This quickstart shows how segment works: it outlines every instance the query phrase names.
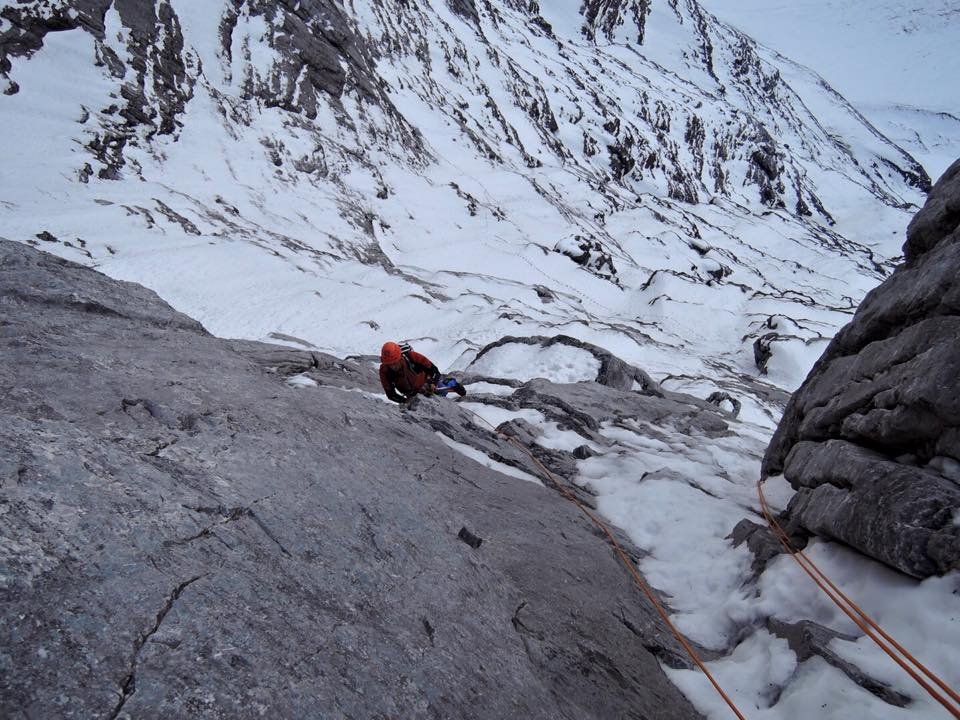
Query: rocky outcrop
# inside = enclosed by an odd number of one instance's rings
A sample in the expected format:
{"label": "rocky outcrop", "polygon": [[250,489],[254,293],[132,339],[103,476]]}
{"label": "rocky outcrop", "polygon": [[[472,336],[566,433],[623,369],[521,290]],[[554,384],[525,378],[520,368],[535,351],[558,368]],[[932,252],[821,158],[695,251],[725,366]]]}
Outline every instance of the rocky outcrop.
{"label": "rocky outcrop", "polygon": [[[117,86],[112,104],[88,111],[82,122],[90,131],[84,145],[100,166],[98,178],[118,181],[128,169],[139,173],[139,167],[128,163],[127,146],[150,145],[155,136],[180,135],[184,113],[199,82],[216,83],[224,68],[205,67],[196,49],[185,44],[181,20],[171,4],[160,0],[72,0],[52,6],[48,3],[32,3],[2,8],[0,17],[10,28],[0,34],[0,80],[12,71],[11,57],[29,57],[43,47],[46,34],[81,29],[93,36],[97,65],[105,68]],[[352,91],[365,101],[379,106],[386,117],[383,131],[395,133],[415,156],[428,156],[419,137],[393,106],[376,71],[375,49],[364,39],[340,3],[324,0],[254,0],[224,4],[219,10],[218,36],[205,40],[217,45],[221,62],[251,63],[259,45],[270,47],[271,61],[264,67],[247,67],[242,77],[235,78],[240,93],[230,99],[220,90],[213,92],[225,117],[248,122],[251,108],[282,108],[301,125],[330,109],[345,127],[354,128],[341,103],[345,92]],[[310,174],[323,166],[321,151],[290,159],[299,171]],[[252,40],[240,31],[249,22],[265,24],[267,34]],[[266,147],[275,165],[281,166],[287,153],[283,147]],[[115,10],[121,28],[107,29],[107,12]],[[17,82],[7,79],[6,95],[20,92]],[[81,173],[81,182],[89,182],[93,167]],[[265,147],[275,142],[266,137]]]}
{"label": "rocky outcrop", "polygon": [[788,406],[763,462],[763,476],[782,473],[798,491],[787,509],[792,522],[812,532],[840,540],[908,574],[921,578],[960,567],[960,280],[960,161],[953,164],[934,187],[926,204],[910,224],[904,249],[905,263],[864,299],[852,322],[836,336]]}
{"label": "rocky outcrop", "polygon": [[635,42],[642,44],[644,40],[646,18],[650,11],[650,0],[628,0],[624,2],[603,2],[603,0],[587,0],[582,3],[581,12],[584,17],[584,24],[581,30],[582,34],[589,39],[595,39],[598,33],[608,40],[612,40],[618,28],[628,22],[630,35],[635,31]]}
{"label": "rocky outcrop", "polygon": [[578,235],[563,239],[555,245],[554,250],[568,257],[579,265],[599,276],[613,281],[619,284],[616,267],[610,254],[603,244],[594,238],[589,238]]}
{"label": "rocky outcrop", "polygon": [[842,672],[852,681],[889,704],[898,707],[906,707],[911,699],[865,673],[852,663],[844,659],[830,646],[834,640],[855,641],[855,637],[839,633],[812,621],[806,620],[794,623],[783,622],[771,617],[767,622],[767,629],[773,634],[786,640],[800,663],[804,662],[815,656],[819,656],[828,663]]}
{"label": "rocky outcrop", "polygon": [[530,345],[538,345],[545,348],[558,344],[585,350],[593,355],[600,363],[595,383],[624,391],[636,390],[645,394],[662,397],[664,392],[656,382],[643,370],[627,363],[603,348],[567,335],[556,335],[551,337],[537,336],[506,336],[483,347],[475,357],[474,362],[496,348],[515,343]]}
{"label": "rocky outcrop", "polygon": [[[0,14],[12,27],[0,36],[0,74],[7,74],[11,68],[10,57],[29,56],[41,48],[48,33],[70,31],[81,28],[94,37],[97,64],[105,68],[118,84],[118,92],[112,96],[118,101],[100,110],[100,126],[84,144],[101,165],[98,176],[103,179],[118,180],[127,161],[123,152],[127,145],[149,140],[156,135],[176,135],[182,126],[181,117],[193,94],[199,68],[195,55],[185,49],[179,18],[168,3],[138,2],[134,0],[78,0],[53,6],[47,3],[35,3],[4,7]],[[106,41],[105,17],[113,4],[123,26],[125,37],[125,62]],[[94,169],[90,168],[81,174],[81,182],[87,182]],[[17,92],[20,88],[13,82],[7,93]],[[86,116],[81,122],[86,124],[90,113],[85,109]]]}
{"label": "rocky outcrop", "polygon": [[[612,443],[600,432],[605,425],[628,427],[643,426],[648,436],[664,442],[675,431],[687,436],[723,437],[731,433],[726,416],[713,405],[686,394],[660,391],[659,395],[615,387],[601,382],[554,383],[540,377],[518,385],[510,397],[471,394],[468,401],[495,406],[513,412],[533,409],[563,430],[575,433],[582,438],[582,443],[569,451],[538,445],[539,429],[520,419],[507,421],[494,428],[472,413],[467,414],[443,404],[418,409],[418,413],[436,430],[499,461],[535,476],[543,476],[539,462],[553,475],[543,479],[547,487],[562,482],[565,490],[587,505],[595,505],[589,486],[583,487],[577,484],[578,472],[577,461],[597,453],[590,447],[609,447]],[[528,451],[498,442],[497,433],[515,438],[527,447]],[[634,555],[639,556],[627,538],[619,537],[618,541]],[[625,366],[631,367],[618,358],[598,349]]]}
{"label": "rocky outcrop", "polygon": [[[439,442],[431,422],[466,423],[468,416],[453,402],[425,398],[422,412],[403,412],[367,392],[376,388],[372,366],[311,351],[220,340],[140,286],[116,281],[17,243],[0,244],[0,715],[38,717],[367,717],[694,718],[696,712],[663,675],[656,656],[680,665],[682,653],[593,528],[559,493],[488,470]],[[311,387],[298,390],[285,375],[309,378]],[[562,393],[544,386],[530,393]]]}

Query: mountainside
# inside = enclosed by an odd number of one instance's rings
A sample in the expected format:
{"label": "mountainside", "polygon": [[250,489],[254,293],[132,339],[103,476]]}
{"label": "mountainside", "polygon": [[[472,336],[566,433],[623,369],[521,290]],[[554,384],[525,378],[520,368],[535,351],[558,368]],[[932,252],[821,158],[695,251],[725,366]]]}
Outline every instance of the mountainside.
{"label": "mountainside", "polygon": [[820,0],[772,5],[764,0],[702,0],[705,7],[767,47],[766,52],[777,52],[817,71],[876,127],[919,160],[932,178],[939,177],[960,154],[960,85],[954,80],[960,73],[960,53],[956,49],[955,32],[960,16],[959,0]]}
{"label": "mountainside", "polygon": [[[753,41],[710,17],[694,0],[671,3],[585,3],[582,14],[526,2],[494,3],[170,2],[102,1],[5,3],[0,65],[10,85],[0,104],[6,127],[2,143],[9,167],[0,189],[6,238],[35,243],[121,278],[143,282],[219,334],[263,338],[278,332],[340,354],[378,345],[384,335],[412,338],[445,364],[468,362],[482,345],[505,334],[561,331],[604,346],[685,388],[708,394],[719,385],[751,394],[759,363],[774,384],[791,389],[864,293],[890,271],[898,234],[929,181],[915,160],[881,136],[815,75],[759,53]],[[533,286],[549,287],[554,301],[547,304]]]}

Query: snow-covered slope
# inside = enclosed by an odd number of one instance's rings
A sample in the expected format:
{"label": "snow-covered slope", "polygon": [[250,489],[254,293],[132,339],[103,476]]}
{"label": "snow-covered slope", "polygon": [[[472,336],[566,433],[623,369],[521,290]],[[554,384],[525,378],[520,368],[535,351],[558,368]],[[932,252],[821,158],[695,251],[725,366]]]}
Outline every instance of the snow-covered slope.
{"label": "snow-covered slope", "polygon": [[[59,15],[46,3],[6,5],[7,26],[46,7],[46,27],[77,28],[46,34],[32,55],[8,56],[17,93],[1,98],[4,155],[11,168],[0,185],[5,237],[28,242],[47,231],[59,241],[46,247],[120,277],[145,283],[219,334],[261,338],[280,332],[341,354],[377,346],[384,336],[413,338],[445,364],[465,364],[479,345],[509,332],[560,330],[604,345],[654,372],[729,384],[756,373],[753,343],[772,332],[771,381],[791,389],[860,297],[886,273],[925,177],[911,158],[867,125],[841,97],[792,64],[760,56],[751,40],[709,19],[694,1],[666,4],[587,4],[587,19],[562,5],[381,2],[340,7],[326,3],[159,3],[96,3]],[[553,289],[556,300],[546,304],[534,290],[537,283]]]}
{"label": "snow-covered slope", "polygon": [[[526,423],[537,447],[571,451],[586,442],[590,455],[577,464],[577,483],[596,494],[598,509],[627,532],[642,554],[639,566],[645,578],[665,596],[673,611],[672,620],[688,638],[717,655],[706,664],[746,718],[772,720],[874,718],[948,718],[948,714],[826,598],[790,556],[753,542],[750,522],[766,527],[758,511],[756,491],[757,463],[769,440],[764,428],[748,421],[730,422],[730,432],[712,432],[687,418],[651,406],[647,413],[633,414],[625,401],[609,404],[611,418],[602,421],[589,441],[582,437],[582,420],[568,417],[566,425],[578,432],[562,432],[541,412],[529,409],[537,397],[558,395],[582,413],[596,412],[596,407],[573,399],[589,397],[589,384],[565,386],[519,390],[513,398],[498,392],[497,402],[517,402],[520,407],[505,409],[472,401],[464,404],[494,425],[509,420]],[[814,537],[804,552],[889,633],[954,688],[960,683],[960,624],[955,613],[960,578],[956,572],[920,581],[898,573],[838,543]],[[482,355],[472,367],[494,377],[515,377],[522,368],[534,368],[539,376],[556,383],[583,380],[597,373],[591,354],[564,347],[508,343]],[[666,671],[708,719],[723,720],[734,715],[700,670],[671,668]],[[767,482],[766,496],[777,511],[785,506],[793,491],[779,475]]]}
{"label": "snow-covered slope", "polygon": [[817,71],[876,127],[920,160],[931,177],[938,178],[960,154],[960,51],[956,39],[960,16],[960,3],[955,0],[875,0],[865,1],[817,0],[794,3],[769,3],[762,0],[702,0],[701,4],[719,18],[734,25],[768,47]]}

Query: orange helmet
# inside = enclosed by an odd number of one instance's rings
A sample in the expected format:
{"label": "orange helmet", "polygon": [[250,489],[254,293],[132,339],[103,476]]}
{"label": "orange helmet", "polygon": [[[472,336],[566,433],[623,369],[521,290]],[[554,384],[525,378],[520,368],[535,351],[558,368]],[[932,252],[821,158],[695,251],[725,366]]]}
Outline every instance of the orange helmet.
{"label": "orange helmet", "polygon": [[401,350],[400,345],[395,342],[389,341],[383,344],[380,357],[383,364],[393,364],[399,362],[401,359]]}

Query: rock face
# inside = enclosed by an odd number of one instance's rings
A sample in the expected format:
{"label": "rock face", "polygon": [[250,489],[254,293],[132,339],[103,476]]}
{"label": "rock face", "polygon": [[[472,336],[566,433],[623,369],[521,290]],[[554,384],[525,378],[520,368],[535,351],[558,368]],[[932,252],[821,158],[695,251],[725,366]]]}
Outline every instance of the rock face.
{"label": "rock face", "polygon": [[763,475],[782,473],[798,491],[787,511],[792,520],[809,531],[838,539],[912,576],[924,577],[960,567],[960,330],[960,161],[953,164],[934,187],[926,204],[910,224],[904,249],[905,262],[892,276],[865,298],[853,321],[836,336],[791,401],[764,459]]}
{"label": "rock face", "polygon": [[[484,468],[441,444],[430,426],[443,415],[461,413],[454,402],[424,399],[425,414],[402,412],[365,392],[377,386],[371,366],[306,351],[218,339],[141,287],[118,281],[18,244],[0,243],[0,716],[57,717],[372,717],[693,718],[697,714],[661,672],[655,655],[679,661],[680,651],[591,526],[558,493]],[[320,385],[298,390],[283,377],[301,371]]]}

